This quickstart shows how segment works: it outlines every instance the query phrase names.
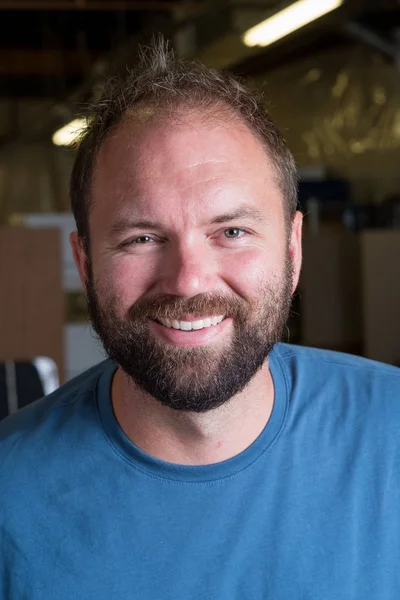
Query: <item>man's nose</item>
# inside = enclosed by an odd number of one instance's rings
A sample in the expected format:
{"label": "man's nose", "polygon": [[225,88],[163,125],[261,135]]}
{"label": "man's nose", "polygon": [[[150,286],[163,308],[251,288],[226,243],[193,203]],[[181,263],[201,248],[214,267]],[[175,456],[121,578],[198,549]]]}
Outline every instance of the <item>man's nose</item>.
{"label": "man's nose", "polygon": [[160,270],[159,283],[158,287],[161,293],[185,297],[190,297],[200,294],[208,293],[215,290],[217,275],[217,270],[216,259],[212,256],[212,252],[205,246],[193,245],[180,245],[172,248],[164,255]]}

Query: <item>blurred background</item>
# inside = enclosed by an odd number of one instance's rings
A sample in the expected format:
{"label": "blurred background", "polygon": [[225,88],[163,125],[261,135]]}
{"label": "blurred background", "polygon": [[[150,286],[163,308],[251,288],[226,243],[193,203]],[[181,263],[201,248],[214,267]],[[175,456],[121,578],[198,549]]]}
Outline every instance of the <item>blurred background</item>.
{"label": "blurred background", "polygon": [[301,177],[299,199],[306,216],[303,272],[288,331],[289,342],[349,352],[400,366],[400,42],[400,0],[229,0],[0,0],[0,418],[102,360],[103,354],[89,327],[84,298],[68,244],[68,234],[74,227],[68,200],[68,181],[75,154],[69,145],[81,123],[76,120],[83,106],[98,97],[107,78],[134,65],[137,43],[146,43],[158,30],[170,39],[179,57],[196,58],[210,66],[229,70],[247,79],[251,87],[264,90],[266,106],[285,136],[299,166]]}

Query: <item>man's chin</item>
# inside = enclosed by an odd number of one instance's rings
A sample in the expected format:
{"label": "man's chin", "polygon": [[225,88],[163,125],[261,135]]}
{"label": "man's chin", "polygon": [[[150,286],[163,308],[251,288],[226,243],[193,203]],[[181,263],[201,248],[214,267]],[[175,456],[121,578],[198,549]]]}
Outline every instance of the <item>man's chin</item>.
{"label": "man's chin", "polygon": [[166,348],[158,347],[158,352],[153,353],[154,359],[152,368],[157,369],[157,373],[165,373],[169,375],[173,373],[178,377],[207,377],[212,372],[218,372],[218,368],[222,355],[222,348],[196,347],[175,347],[167,346]]}

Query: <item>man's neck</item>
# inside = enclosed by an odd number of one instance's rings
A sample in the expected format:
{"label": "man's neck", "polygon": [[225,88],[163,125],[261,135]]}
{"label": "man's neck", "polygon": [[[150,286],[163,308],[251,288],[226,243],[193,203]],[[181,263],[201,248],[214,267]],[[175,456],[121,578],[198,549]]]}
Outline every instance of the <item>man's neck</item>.
{"label": "man's neck", "polygon": [[240,394],[236,395],[220,408],[204,413],[189,413],[170,409],[137,388],[127,376],[119,368],[114,377],[112,387],[112,402],[115,414],[120,426],[129,439],[142,450],[154,457],[172,463],[190,465],[203,465],[217,463],[235,456],[251,445],[263,430],[271,415],[274,399],[274,387],[267,360],[263,367]]}

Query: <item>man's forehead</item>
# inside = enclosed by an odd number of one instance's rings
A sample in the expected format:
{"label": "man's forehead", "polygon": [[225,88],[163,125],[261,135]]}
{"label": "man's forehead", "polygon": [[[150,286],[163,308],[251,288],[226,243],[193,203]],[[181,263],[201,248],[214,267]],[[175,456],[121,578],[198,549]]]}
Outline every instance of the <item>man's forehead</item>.
{"label": "man's forehead", "polygon": [[183,172],[191,171],[196,178],[196,171],[201,172],[201,177],[211,180],[232,173],[232,164],[238,178],[245,177],[250,173],[253,180],[271,180],[275,171],[264,148],[257,138],[241,123],[236,124],[208,122],[202,120],[197,124],[191,120],[186,124],[180,121],[177,125],[160,121],[141,126],[136,122],[122,122],[104,143],[100,151],[94,174],[94,179],[109,179],[114,171],[120,185],[135,179],[144,183],[152,179],[155,171],[163,173],[163,181],[167,182]]}
{"label": "man's forehead", "polygon": [[226,110],[218,113],[207,111],[203,114],[198,111],[185,112],[158,115],[156,111],[148,109],[148,115],[143,108],[140,117],[135,113],[128,113],[113,129],[105,140],[99,153],[108,153],[110,149],[115,150],[116,145],[122,145],[126,148],[138,151],[145,150],[148,144],[152,142],[156,144],[173,145],[175,139],[182,137],[191,140],[194,146],[197,141],[225,137],[235,141],[237,145],[250,145],[265,153],[265,148],[259,139],[241,119],[231,111]]}

